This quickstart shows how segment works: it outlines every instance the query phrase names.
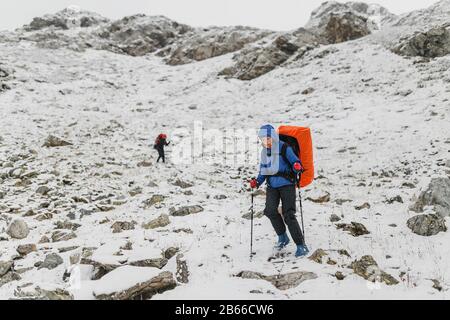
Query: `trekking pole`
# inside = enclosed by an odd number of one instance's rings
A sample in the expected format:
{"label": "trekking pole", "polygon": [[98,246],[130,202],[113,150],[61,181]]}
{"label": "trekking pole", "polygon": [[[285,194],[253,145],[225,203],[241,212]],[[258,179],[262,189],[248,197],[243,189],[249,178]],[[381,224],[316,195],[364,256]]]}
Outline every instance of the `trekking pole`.
{"label": "trekking pole", "polygon": [[250,252],[250,261],[252,261],[253,251],[253,227],[254,209],[254,194],[252,191],[251,196],[251,235]]}
{"label": "trekking pole", "polygon": [[303,214],[302,200],[301,193],[300,180],[301,182],[301,173],[300,171],[298,178],[298,189],[299,203],[301,219],[302,229],[302,233],[304,245],[306,246],[305,233],[304,223]]}

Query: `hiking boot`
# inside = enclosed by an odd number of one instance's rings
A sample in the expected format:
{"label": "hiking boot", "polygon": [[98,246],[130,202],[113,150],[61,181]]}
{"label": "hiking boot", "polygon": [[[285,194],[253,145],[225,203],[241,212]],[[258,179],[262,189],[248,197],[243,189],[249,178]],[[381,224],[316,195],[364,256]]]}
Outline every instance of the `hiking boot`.
{"label": "hiking boot", "polygon": [[295,257],[301,257],[305,256],[309,253],[309,249],[305,246],[307,245],[297,245],[297,249],[295,255]]}
{"label": "hiking boot", "polygon": [[278,242],[276,246],[277,249],[280,250],[286,247],[290,242],[290,240],[286,232],[282,235],[278,236]]}

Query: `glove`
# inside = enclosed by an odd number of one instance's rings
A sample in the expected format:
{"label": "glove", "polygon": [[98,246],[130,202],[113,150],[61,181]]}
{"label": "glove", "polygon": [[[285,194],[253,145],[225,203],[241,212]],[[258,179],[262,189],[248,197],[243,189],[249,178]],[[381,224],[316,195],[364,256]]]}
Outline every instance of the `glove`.
{"label": "glove", "polygon": [[293,166],[293,167],[296,172],[300,172],[304,171],[302,165],[298,162],[296,162]]}
{"label": "glove", "polygon": [[253,189],[257,188],[258,186],[257,180],[256,179],[252,179],[251,181],[250,179],[250,187]]}

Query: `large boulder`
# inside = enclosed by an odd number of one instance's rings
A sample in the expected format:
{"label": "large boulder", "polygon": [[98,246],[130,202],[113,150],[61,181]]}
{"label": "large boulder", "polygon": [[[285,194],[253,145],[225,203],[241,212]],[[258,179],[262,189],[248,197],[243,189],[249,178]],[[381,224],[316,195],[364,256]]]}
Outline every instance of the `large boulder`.
{"label": "large boulder", "polygon": [[167,271],[162,272],[158,269],[152,268],[145,268],[126,266],[118,268],[106,275],[97,282],[97,289],[94,289],[94,295],[97,300],[144,300],[151,299],[155,294],[170,290],[176,287],[176,282],[172,273]]}
{"label": "large boulder", "polygon": [[424,190],[414,199],[409,209],[418,213],[422,213],[426,206],[432,206],[437,214],[443,217],[450,216],[450,178],[444,177],[440,177],[431,179],[430,183],[425,190]]}
{"label": "large boulder", "polygon": [[407,226],[416,234],[423,236],[430,236],[438,234],[440,232],[444,232],[448,230],[446,226],[445,221],[441,216],[434,214],[424,214],[422,215],[418,215],[411,218],[407,220]]}
{"label": "large boulder", "polygon": [[27,237],[30,231],[26,222],[22,220],[18,219],[12,221],[10,225],[8,226],[7,231],[6,231],[9,236],[16,239],[23,239]]}
{"label": "large boulder", "polygon": [[445,26],[436,27],[424,32],[418,32],[411,36],[400,39],[399,44],[392,50],[396,53],[403,56],[418,56],[432,58],[441,57],[450,54],[450,25]]}

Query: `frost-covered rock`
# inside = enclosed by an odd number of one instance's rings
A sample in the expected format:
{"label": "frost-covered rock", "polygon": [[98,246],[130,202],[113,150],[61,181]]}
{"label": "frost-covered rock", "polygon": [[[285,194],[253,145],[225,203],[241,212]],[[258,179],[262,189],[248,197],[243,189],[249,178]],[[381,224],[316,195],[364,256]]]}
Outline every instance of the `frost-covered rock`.
{"label": "frost-covered rock", "polygon": [[49,147],[47,148],[54,147],[58,147],[69,146],[73,144],[58,137],[51,135],[49,135],[46,139],[43,145],[43,147]]}
{"label": "frost-covered rock", "polygon": [[253,28],[237,26],[238,27],[227,27],[223,28],[215,27],[204,30],[197,30],[193,32],[188,36],[184,37],[172,46],[165,50],[160,54],[169,54],[166,62],[170,65],[177,65],[189,63],[193,61],[200,61],[232,52],[242,49],[246,45],[262,38],[271,32]]}
{"label": "frost-covered rock", "polygon": [[442,0],[435,3],[429,7],[424,9],[416,10],[402,15],[397,18],[392,24],[394,26],[403,27],[407,26],[417,28],[423,26],[434,26],[446,23],[450,20],[450,0]]}
{"label": "frost-covered rock", "polygon": [[145,229],[154,229],[164,227],[170,224],[170,220],[168,215],[166,214],[161,214],[159,217],[144,224],[143,227]]}
{"label": "frost-covered rock", "polygon": [[114,52],[123,53],[133,56],[142,56],[162,48],[172,43],[178,38],[191,30],[191,27],[178,23],[163,16],[148,16],[141,14],[129,16],[114,22],[95,31],[94,34],[100,39],[96,45],[94,42],[94,47],[109,50]]}
{"label": "frost-covered rock", "polygon": [[185,206],[175,210],[171,212],[171,215],[174,216],[184,216],[198,213],[204,211],[203,207],[198,205],[194,205],[192,206]]}
{"label": "frost-covered rock", "polygon": [[351,267],[356,274],[371,282],[383,282],[388,285],[395,285],[400,282],[387,273],[380,269],[377,263],[372,256],[366,255],[359,260],[355,260],[351,265]]}
{"label": "frost-covered rock", "polygon": [[341,224],[336,224],[336,228],[345,231],[349,232],[352,236],[356,237],[368,234],[370,234],[370,233],[364,225],[360,223],[354,222],[349,223],[351,224],[339,223]]}
{"label": "frost-covered rock", "polygon": [[66,30],[76,28],[85,28],[94,26],[99,25],[103,23],[106,23],[110,20],[95,13],[83,10],[75,6],[71,6],[58,12],[54,14],[47,14],[42,17],[38,17],[34,18],[30,24],[23,27],[27,31],[35,31],[40,30],[51,27],[58,29]]}
{"label": "frost-covered rock", "polygon": [[392,50],[396,53],[405,56],[418,56],[430,58],[441,57],[450,54],[450,23],[446,26],[436,27],[427,31],[417,33],[409,37],[401,39],[399,44]]}
{"label": "frost-covered rock", "polygon": [[450,216],[450,178],[442,177],[432,178],[429,184],[426,189],[421,192],[413,201],[409,209],[418,213],[422,213],[426,206],[432,206],[437,214],[443,217]]}
{"label": "frost-covered rock", "polygon": [[407,226],[416,234],[423,236],[430,236],[438,234],[440,232],[446,232],[447,228],[444,220],[441,216],[434,214],[424,214],[422,215],[418,215],[411,218],[407,220]]}
{"label": "frost-covered rock", "polygon": [[130,221],[116,221],[111,227],[113,233],[119,233],[123,231],[134,230],[137,223],[134,221],[128,222]]}
{"label": "frost-covered rock", "polygon": [[256,45],[244,49],[239,53],[233,57],[234,65],[226,68],[219,73],[219,75],[236,78],[242,80],[251,80],[261,76],[271,71],[285,62],[294,55],[298,59],[308,51],[322,43],[326,43],[324,39],[305,29],[299,29],[292,33],[280,35],[271,38],[264,39],[265,42],[270,41],[268,44]]}
{"label": "frost-covered rock", "polygon": [[26,222],[25,221],[20,219],[15,219],[17,220],[12,221],[10,225],[8,226],[7,231],[6,231],[9,236],[16,239],[23,239],[27,237],[30,231],[28,226]]}
{"label": "frost-covered rock", "polygon": [[14,263],[13,261],[0,261],[0,277],[2,277],[11,270]]}
{"label": "frost-covered rock", "polygon": [[358,16],[367,20],[367,26],[371,31],[378,30],[391,23],[397,19],[395,15],[389,12],[389,10],[377,4],[369,4],[362,2],[350,2],[344,3],[332,1],[325,2],[311,13],[310,19],[306,25],[306,28],[318,30],[323,30],[326,26],[332,15],[340,15],[348,13],[354,16]]}
{"label": "frost-covered rock", "polygon": [[317,275],[315,273],[303,271],[291,272],[291,273],[267,276],[257,272],[249,271],[242,271],[235,276],[245,279],[258,279],[265,280],[273,284],[277,289],[282,290],[286,290],[297,287],[299,285],[303,282],[309,280],[317,279]]}
{"label": "frost-covered rock", "polygon": [[178,254],[176,258],[176,263],[177,267],[176,276],[177,281],[185,284],[189,282],[189,272],[187,262],[183,254]]}
{"label": "frost-covered rock", "polygon": [[156,294],[176,288],[176,282],[172,273],[167,271],[162,272],[158,269],[152,268],[145,268],[125,266],[116,269],[105,276],[97,282],[93,293],[96,299],[101,300],[145,300],[150,299]]}
{"label": "frost-covered rock", "polygon": [[365,36],[370,34],[370,30],[367,18],[348,12],[340,14],[331,14],[322,34],[330,43],[339,43],[343,42],[357,39]]}
{"label": "frost-covered rock", "polygon": [[62,258],[57,254],[55,253],[51,253],[46,256],[43,262],[39,265],[39,269],[45,268],[50,270],[54,269],[60,265],[64,262]]}

